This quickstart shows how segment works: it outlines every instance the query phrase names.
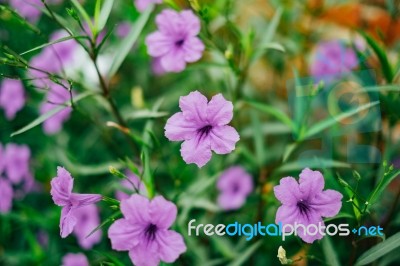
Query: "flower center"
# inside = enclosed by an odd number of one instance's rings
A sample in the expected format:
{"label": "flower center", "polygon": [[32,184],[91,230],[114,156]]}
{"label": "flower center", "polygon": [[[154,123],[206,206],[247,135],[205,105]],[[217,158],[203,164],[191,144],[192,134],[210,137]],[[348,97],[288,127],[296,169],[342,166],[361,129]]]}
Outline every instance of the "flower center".
{"label": "flower center", "polygon": [[149,224],[146,228],[145,231],[145,235],[147,239],[152,241],[153,240],[155,239],[157,230],[158,230],[157,226],[153,224]]}
{"label": "flower center", "polygon": [[198,130],[199,135],[200,133],[200,138],[198,139],[202,139],[204,137],[202,136],[207,136],[210,132],[212,130],[212,126],[211,125],[207,125],[203,127]]}
{"label": "flower center", "polygon": [[177,47],[181,47],[184,43],[185,40],[183,39],[179,39],[179,40],[175,42],[175,44]]}
{"label": "flower center", "polygon": [[232,191],[233,193],[237,193],[238,192],[240,188],[238,184],[236,183],[235,182],[232,186]]}
{"label": "flower center", "polygon": [[298,201],[297,205],[298,209],[299,207],[300,213],[304,215],[304,214],[307,215],[310,209],[310,208],[307,202],[302,200],[301,200],[299,201]]}

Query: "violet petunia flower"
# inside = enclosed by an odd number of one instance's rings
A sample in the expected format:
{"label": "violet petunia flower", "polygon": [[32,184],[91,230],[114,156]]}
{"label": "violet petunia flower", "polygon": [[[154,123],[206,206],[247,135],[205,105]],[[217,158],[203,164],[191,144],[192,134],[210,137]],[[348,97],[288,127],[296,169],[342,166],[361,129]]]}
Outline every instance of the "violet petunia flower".
{"label": "violet petunia flower", "polygon": [[88,205],[79,208],[75,210],[74,214],[76,218],[77,222],[75,227],[73,231],[74,235],[77,237],[79,245],[84,249],[91,249],[93,246],[101,241],[102,231],[98,230],[88,237],[87,237],[92,231],[94,229],[100,225],[100,220],[98,208],[94,205]]}
{"label": "violet petunia flower", "polygon": [[20,80],[4,79],[0,86],[0,105],[5,111],[5,115],[8,120],[14,119],[17,112],[22,109],[25,104],[25,94],[23,85]]}
{"label": "violet petunia flower", "polygon": [[124,200],[129,198],[131,194],[138,193],[142,195],[147,196],[148,194],[146,187],[144,183],[140,181],[140,178],[135,174],[130,171],[126,171],[125,176],[130,179],[129,180],[123,179],[120,183],[122,187],[124,190],[123,191],[119,190],[115,193],[116,198],[120,201]]}
{"label": "violet petunia flower", "polygon": [[169,229],[175,220],[177,213],[177,208],[173,203],[166,200],[161,196],[157,196],[150,201],[146,197],[135,194],[128,199],[121,201],[120,209],[124,217],[114,222],[110,227],[108,233],[113,249],[119,251],[129,251],[129,255],[134,265],[141,266],[150,266],[157,265],[162,261],[168,263],[174,262],[182,253],[186,251],[186,246],[182,236],[178,233]]}
{"label": "violet petunia flower", "polygon": [[51,192],[52,198],[55,204],[62,207],[60,222],[60,234],[62,238],[66,237],[72,232],[74,228],[77,223],[77,219],[75,215],[76,210],[81,207],[95,203],[101,200],[102,196],[97,194],[84,194],[72,193],[73,185],[73,179],[68,171],[62,167],[57,167],[57,176],[51,180]]}
{"label": "violet petunia flower", "polygon": [[358,60],[356,54],[353,49],[346,47],[345,44],[338,40],[332,41],[319,43],[316,49],[310,68],[310,73],[317,81],[324,80],[327,82],[331,82],[335,77],[339,77],[344,73],[349,72],[358,66]]}
{"label": "violet petunia flower", "polygon": [[[51,83],[47,95],[47,101],[43,102],[40,108],[40,113],[43,114],[48,112],[70,100],[70,94],[68,90],[59,84]],[[46,134],[51,135],[56,133],[60,131],[64,122],[69,119],[72,109],[71,107],[66,107],[48,119],[43,123],[43,129]]]}
{"label": "violet petunia flower", "polygon": [[152,57],[159,58],[163,69],[168,72],[180,72],[184,70],[187,63],[198,61],[201,57],[205,47],[201,41],[197,36],[200,31],[200,21],[196,15],[190,10],[184,10],[179,13],[173,10],[168,9],[161,12],[156,18],[156,23],[158,27],[158,31],[154,32],[147,36],[146,41],[148,52]]}
{"label": "violet petunia flower", "polygon": [[226,100],[221,94],[214,95],[208,103],[207,98],[198,91],[195,91],[186,96],[180,96],[179,105],[182,111],[175,114],[168,119],[165,128],[165,136],[172,141],[183,141],[181,148],[181,153],[183,160],[187,163],[195,163],[198,167],[202,167],[211,159],[212,151],[218,154],[227,154],[233,151],[236,143],[240,138],[236,130],[232,127],[227,125],[233,119],[233,106],[231,102]]}
{"label": "violet petunia flower", "polygon": [[141,12],[145,11],[149,5],[150,6],[152,4],[160,4],[164,1],[162,0],[134,0],[134,3],[138,11]]}
{"label": "violet petunia flower", "polygon": [[12,206],[12,201],[14,193],[12,186],[12,185],[7,179],[3,178],[0,175],[0,213],[7,213],[11,210]]}
{"label": "violet petunia flower", "polygon": [[89,266],[89,263],[87,257],[82,253],[67,253],[62,259],[62,266]]}
{"label": "violet petunia flower", "polygon": [[14,184],[18,184],[24,180],[30,180],[31,176],[29,165],[31,153],[29,147],[25,145],[19,145],[11,143],[5,147],[4,154],[4,171],[7,178]]}
{"label": "violet petunia flower", "polygon": [[218,204],[222,209],[227,210],[233,210],[238,209],[244,204],[247,197],[253,190],[253,182],[252,178],[242,167],[238,166],[233,166],[223,172],[219,178],[217,183],[217,187],[220,192],[218,199]]}
{"label": "violet petunia flower", "polygon": [[[313,171],[307,168],[304,168],[300,175],[299,183],[292,177],[285,177],[280,180],[280,184],[274,187],[274,192],[276,197],[282,204],[277,210],[275,222],[277,223],[295,225],[295,223],[307,226],[312,224],[318,226],[319,222],[323,227],[324,223],[322,217],[334,217],[340,211],[342,204],[342,194],[334,190],[324,190],[324,178],[320,171]],[[311,243],[318,239],[320,239],[324,236],[318,232],[314,236],[305,234],[304,228],[299,227],[297,233],[306,243]]]}

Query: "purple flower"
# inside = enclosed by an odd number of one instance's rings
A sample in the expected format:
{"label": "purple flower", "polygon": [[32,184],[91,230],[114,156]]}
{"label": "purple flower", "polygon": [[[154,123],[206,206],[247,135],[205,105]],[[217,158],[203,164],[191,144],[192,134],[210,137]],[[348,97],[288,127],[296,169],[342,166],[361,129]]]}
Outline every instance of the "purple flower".
{"label": "purple flower", "polygon": [[193,91],[189,95],[180,97],[179,104],[182,111],[175,114],[169,118],[165,127],[165,136],[172,141],[183,141],[181,148],[181,155],[186,163],[194,163],[199,167],[204,166],[211,158],[212,154],[212,150],[218,154],[227,154],[233,151],[236,143],[240,138],[236,130],[232,127],[227,125],[232,119],[233,115],[233,106],[231,102],[226,100],[221,94],[214,95],[208,103],[207,98],[198,91]]}
{"label": "purple flower", "polygon": [[17,80],[8,79],[4,79],[0,87],[0,105],[5,111],[5,115],[8,120],[12,120],[15,116],[18,111],[22,109],[25,103],[24,87],[21,81]]}
{"label": "purple flower", "polygon": [[[46,113],[63,104],[70,99],[70,94],[68,90],[59,84],[51,83],[47,95],[47,101],[42,103],[40,109],[40,113],[42,114]],[[69,119],[72,109],[71,107],[66,107],[61,111],[57,113],[48,119],[43,123],[43,128],[45,133],[49,135],[55,134],[61,130],[64,122]]]}
{"label": "purple flower", "polygon": [[159,58],[154,58],[152,61],[151,65],[152,71],[156,76],[161,76],[165,74],[166,72],[164,68],[162,67],[161,63],[161,59]]}
{"label": "purple flower", "polygon": [[0,142],[0,175],[3,171],[5,166],[5,149],[4,151],[2,146]]}
{"label": "purple flower", "polygon": [[232,210],[239,209],[244,203],[247,197],[253,189],[253,182],[252,178],[242,167],[238,166],[233,166],[223,172],[219,179],[217,183],[217,187],[220,192],[218,199],[218,204],[222,209],[227,210]]}
{"label": "purple flower", "polygon": [[[129,198],[131,194],[139,192],[142,195],[147,196],[147,190],[143,182],[141,182],[139,177],[135,174],[130,171],[126,171],[125,175],[129,178],[130,182],[124,178],[121,182],[122,188],[123,186],[124,191],[118,191],[116,193],[116,198],[121,201]],[[129,191],[131,193],[127,194],[125,191]]]}
{"label": "purple flower", "polygon": [[311,63],[310,72],[318,82],[320,80],[325,80],[328,82],[332,81],[335,77],[339,76],[344,73],[348,72],[355,68],[358,64],[358,60],[356,55],[353,49],[346,47],[342,42],[338,40],[332,41],[319,43],[316,49],[314,56],[313,62]]}
{"label": "purple flower", "polygon": [[[295,223],[307,226],[311,224],[318,225],[318,223],[324,224],[322,217],[334,217],[340,211],[342,204],[341,202],[342,194],[333,190],[324,190],[324,176],[318,171],[313,171],[307,168],[304,168],[300,175],[299,183],[292,177],[285,177],[280,180],[280,184],[274,187],[274,192],[276,197],[282,204],[277,210],[275,222],[278,224],[280,221],[283,225],[290,224],[294,226]],[[303,228],[299,227],[298,234],[305,242],[310,243],[323,237],[319,232],[315,236],[306,235]]]}
{"label": "purple flower", "polygon": [[82,253],[75,253],[77,254],[71,253],[69,253],[65,255],[62,260],[62,266],[89,266],[89,263],[87,257]]}
{"label": "purple flower", "polygon": [[141,12],[145,11],[149,5],[154,4],[161,4],[163,0],[135,0],[134,2],[137,9]]}
{"label": "purple flower", "polygon": [[35,22],[39,19],[41,15],[41,11],[38,7],[42,7],[42,3],[41,0],[10,0],[9,4],[12,7],[23,17],[27,19],[27,20],[31,22]]}
{"label": "purple flower", "polygon": [[125,21],[118,24],[116,31],[116,35],[121,38],[123,38],[127,36],[131,30],[132,29],[132,25],[131,22],[127,21]]}
{"label": "purple flower", "polygon": [[73,179],[68,171],[62,167],[57,167],[57,176],[51,180],[51,192],[52,198],[55,204],[62,207],[60,222],[60,234],[62,238],[66,237],[72,232],[74,228],[77,223],[77,218],[75,214],[77,209],[83,206],[95,203],[101,200],[102,196],[97,194],[82,194],[72,193],[73,185]]}
{"label": "purple flower", "polygon": [[0,176],[0,213],[7,213],[12,209],[13,190],[11,183],[6,179],[5,179]]}
{"label": "purple flower", "polygon": [[186,63],[198,61],[200,59],[205,48],[204,45],[198,37],[196,37],[200,31],[200,20],[189,10],[185,10],[179,13],[173,10],[163,10],[156,18],[156,23],[159,30],[147,36],[146,40],[146,44],[148,48],[148,52],[152,57],[160,58],[160,62],[164,70],[170,72],[180,72],[185,69]]}
{"label": "purple flower", "polygon": [[98,230],[91,235],[92,236],[87,237],[96,227],[100,225],[100,220],[98,208],[94,205],[87,205],[76,209],[74,213],[77,221],[76,225],[73,231],[78,240],[80,246],[85,249],[91,249],[93,246],[101,241],[102,231]]}
{"label": "purple flower", "polygon": [[24,179],[28,180],[31,178],[31,174],[29,168],[30,154],[30,150],[28,146],[24,145],[19,145],[10,143],[6,147],[4,153],[4,164],[5,174],[10,181],[14,184],[17,184],[23,181]]}
{"label": "purple flower", "polygon": [[148,266],[157,265],[162,261],[168,263],[172,263],[178,258],[180,254],[186,251],[186,246],[181,235],[174,231],[168,230],[175,220],[177,213],[177,207],[171,202],[167,201],[161,196],[157,196],[150,201],[146,197],[135,194],[128,199],[121,201],[120,207],[124,218],[115,221],[110,227],[108,233],[113,249],[120,251],[129,251],[129,255],[133,263],[138,266]]}

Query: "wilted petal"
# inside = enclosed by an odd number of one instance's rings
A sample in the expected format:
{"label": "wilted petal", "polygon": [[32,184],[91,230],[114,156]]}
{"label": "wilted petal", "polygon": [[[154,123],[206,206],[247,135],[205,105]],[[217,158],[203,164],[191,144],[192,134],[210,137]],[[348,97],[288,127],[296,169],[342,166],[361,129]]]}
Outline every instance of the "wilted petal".
{"label": "wilted petal", "polygon": [[112,248],[119,251],[126,251],[131,249],[139,243],[140,239],[140,234],[144,232],[144,228],[137,224],[133,224],[131,221],[124,219],[119,219],[113,223],[110,227],[108,231],[108,236],[111,240]]}
{"label": "wilted petal", "polygon": [[122,200],[120,206],[121,211],[126,219],[129,220],[130,223],[135,224],[147,224],[147,223],[150,219],[149,212],[150,206],[150,202],[146,197],[136,194],[133,195],[129,197],[131,198],[124,200]]}
{"label": "wilted petal", "polygon": [[296,180],[292,177],[285,177],[280,180],[280,184],[274,187],[274,192],[275,196],[282,204],[287,205],[296,205],[299,199],[300,200],[302,196],[302,195],[299,188],[299,185]]}
{"label": "wilted petal", "polygon": [[157,234],[156,240],[159,246],[159,255],[161,260],[165,262],[170,263],[174,262],[180,255],[186,251],[186,246],[184,242],[183,238],[181,235],[174,231],[169,230],[165,230]]}
{"label": "wilted petal", "polygon": [[181,96],[179,100],[179,106],[181,109],[183,113],[183,115],[187,120],[192,121],[198,124],[200,128],[206,125],[207,120],[207,116],[206,112],[207,108],[207,103],[208,101],[206,97],[198,91],[194,91],[189,94],[190,95],[185,96]]}
{"label": "wilted petal", "polygon": [[303,194],[304,200],[309,199],[311,199],[315,194],[319,193],[323,190],[324,186],[324,178],[320,171],[313,171],[308,168],[306,168],[300,173],[299,186],[300,190]]}
{"label": "wilted petal", "polygon": [[61,167],[57,167],[57,177],[54,177],[51,181],[51,188],[50,192],[52,196],[54,203],[58,205],[59,206],[64,206],[68,204],[69,204],[69,199],[72,191],[73,185],[73,179],[70,174],[65,168]]}
{"label": "wilted petal", "polygon": [[213,96],[209,103],[208,102],[207,111],[208,122],[214,126],[222,126],[227,124],[232,120],[233,116],[233,106],[232,102],[228,101],[224,98],[222,94],[218,94],[214,96]]}
{"label": "wilted petal", "polygon": [[233,127],[225,125],[227,126],[223,126],[213,127],[210,133],[211,145],[211,149],[218,154],[226,154],[232,152],[235,148],[235,146],[236,142],[240,139],[239,135]]}
{"label": "wilted petal", "polygon": [[158,226],[157,227],[157,228],[162,229],[167,229],[172,225],[176,218],[177,213],[177,209],[175,205],[172,202],[165,200],[165,198],[161,196],[156,196],[158,197],[153,198],[151,202],[150,203],[149,215],[151,219],[151,223]]}
{"label": "wilted petal", "polygon": [[314,198],[310,200],[310,205],[314,209],[319,212],[321,216],[326,217],[333,217],[338,214],[341,208],[342,204],[341,200],[343,196],[342,195],[342,194],[336,191],[332,190],[326,190],[322,192],[317,194],[316,194]]}
{"label": "wilted petal", "polygon": [[73,212],[74,211],[71,205],[67,205],[62,208],[60,222],[60,234],[62,238],[64,238],[71,234],[76,224],[77,220]]}
{"label": "wilted petal", "polygon": [[195,138],[188,140],[184,141],[181,146],[181,154],[183,159],[187,164],[194,163],[199,167],[203,166],[210,160],[212,155],[211,150],[210,136],[201,137],[197,135]]}
{"label": "wilted petal", "polygon": [[86,194],[72,193],[70,197],[70,203],[76,208],[95,203],[101,200],[102,198],[102,196],[98,194]]}
{"label": "wilted petal", "polygon": [[169,140],[174,141],[179,141],[194,138],[198,129],[198,126],[194,121],[185,119],[182,112],[178,112],[168,119],[165,128],[165,135]]}

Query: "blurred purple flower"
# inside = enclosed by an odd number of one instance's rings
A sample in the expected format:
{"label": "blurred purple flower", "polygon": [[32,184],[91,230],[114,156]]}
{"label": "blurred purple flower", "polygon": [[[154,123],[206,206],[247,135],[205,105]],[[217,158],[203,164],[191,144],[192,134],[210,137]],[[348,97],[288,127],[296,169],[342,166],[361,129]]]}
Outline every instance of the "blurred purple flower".
{"label": "blurred purple flower", "polygon": [[116,191],[116,198],[121,201],[129,198],[131,194],[139,192],[142,195],[147,196],[147,190],[143,182],[141,182],[139,177],[135,174],[130,171],[126,171],[125,175],[129,178],[130,182],[128,180],[124,179],[120,182],[122,186],[125,190],[132,192],[129,194],[123,191]]}
{"label": "blurred purple flower", "polygon": [[80,207],[95,203],[101,200],[102,196],[97,194],[84,194],[72,193],[73,185],[73,179],[68,171],[62,167],[57,167],[57,176],[51,180],[51,193],[53,200],[55,204],[62,207],[60,222],[60,234],[62,238],[67,237],[73,230],[77,222],[77,219],[75,215],[76,210]]}
{"label": "blurred purple flower", "polygon": [[310,73],[317,81],[324,80],[328,82],[332,81],[335,77],[339,76],[344,73],[348,72],[358,66],[358,60],[356,55],[353,49],[346,47],[345,44],[338,40],[333,41],[325,42],[318,43],[313,60],[310,67]]}
{"label": "blurred purple flower", "polygon": [[3,171],[5,166],[5,149],[3,149],[3,147],[1,143],[0,144],[0,175]]}
{"label": "blurred purple flower", "polygon": [[191,10],[184,10],[179,13],[173,10],[163,10],[156,18],[156,23],[158,27],[158,31],[152,33],[146,37],[146,44],[148,48],[148,53],[152,56],[160,59],[161,64],[165,71],[172,72],[180,72],[185,69],[186,63],[198,61],[201,57],[205,47],[201,41],[197,36],[200,31],[200,21]]}
{"label": "blurred purple flower", "polygon": [[5,147],[4,156],[4,163],[5,175],[13,184],[17,184],[21,182],[25,179],[30,179],[31,175],[29,168],[30,155],[31,155],[29,147],[25,145],[19,145],[11,143]]}
{"label": "blurred purple flower", "polygon": [[18,111],[22,109],[25,103],[25,94],[23,85],[20,80],[4,79],[0,87],[0,105],[5,111],[5,115],[8,120],[12,120],[15,116]]}
{"label": "blurred purple flower", "polygon": [[89,263],[87,257],[82,253],[69,253],[65,255],[62,260],[62,266],[89,266]]}
{"label": "blurred purple flower", "polygon": [[132,25],[131,22],[127,21],[126,21],[119,23],[116,30],[116,34],[118,37],[123,38],[127,36],[131,30],[132,29]]}
{"label": "blurred purple flower", "polygon": [[[342,194],[334,190],[327,190],[323,191],[324,187],[324,176],[318,171],[313,171],[307,168],[304,168],[300,175],[299,183],[292,177],[285,177],[280,180],[280,184],[274,187],[274,192],[276,197],[282,204],[277,210],[275,222],[278,224],[280,221],[283,225],[290,224],[294,226],[295,223],[307,226],[311,224],[318,225],[318,223],[324,224],[322,217],[334,217],[340,211],[342,204],[341,202]],[[303,228],[299,227],[298,234],[306,243],[311,243],[324,236],[318,232],[315,236],[306,235]]]}
{"label": "blurred purple flower", "polygon": [[240,138],[236,130],[232,127],[227,125],[232,119],[233,115],[233,106],[231,102],[226,100],[220,93],[216,95],[208,102],[206,97],[196,90],[188,95],[180,97],[179,104],[182,111],[175,114],[168,119],[165,128],[165,136],[172,141],[183,141],[181,148],[181,155],[186,163],[194,163],[199,167],[204,166],[211,158],[212,154],[211,150],[218,154],[227,154],[233,151],[236,143]]}
{"label": "blurred purple flower", "polygon": [[49,242],[49,233],[48,235],[47,231],[43,230],[39,230],[36,236],[38,242],[43,248],[47,249]]}
{"label": "blurred purple flower", "polygon": [[114,222],[109,228],[108,235],[111,241],[113,250],[124,251],[129,251],[129,255],[133,263],[138,266],[148,266],[157,265],[162,261],[168,263],[172,263],[178,258],[180,254],[186,251],[186,246],[181,235],[174,231],[168,230],[175,220],[177,213],[177,208],[173,203],[166,200],[161,196],[157,196],[150,201],[146,197],[136,194],[127,199],[121,201],[120,207],[124,217]]}
{"label": "blurred purple flower", "polygon": [[0,213],[7,213],[12,209],[13,190],[11,183],[6,179],[5,179],[0,176]]}
{"label": "blurred purple flower", "polygon": [[42,12],[41,11],[38,7],[42,7],[42,3],[41,0],[10,0],[9,2],[10,6],[14,8],[18,13],[19,14],[26,19],[31,22],[36,22],[40,17]]}
{"label": "blurred purple flower", "polygon": [[142,12],[145,11],[148,6],[152,4],[160,4],[164,1],[162,0],[134,0],[135,5],[138,11]]}
{"label": "blurred purple flower", "polygon": [[151,65],[152,71],[156,76],[160,76],[165,74],[166,72],[164,68],[162,67],[161,63],[161,59],[159,58],[153,58]]}
{"label": "blurred purple flower", "polygon": [[100,220],[98,208],[94,205],[87,205],[76,209],[74,213],[77,220],[76,226],[73,231],[78,240],[79,245],[84,249],[91,249],[93,246],[101,241],[102,231],[98,230],[91,235],[92,236],[87,237],[96,227],[100,225]]}
{"label": "blurred purple flower", "polygon": [[220,192],[218,199],[218,204],[222,209],[227,210],[232,210],[239,209],[244,203],[247,197],[253,189],[253,182],[252,178],[242,167],[238,166],[233,166],[224,171],[220,177],[217,183],[217,187]]}
{"label": "blurred purple flower", "polygon": [[[47,95],[47,101],[43,102],[40,108],[40,113],[42,114],[46,113],[63,104],[70,99],[70,94],[68,90],[59,84],[51,83]],[[49,135],[54,134],[60,131],[64,122],[69,119],[72,109],[71,107],[66,107],[61,111],[57,113],[45,121],[44,120],[43,126],[44,132]]]}

